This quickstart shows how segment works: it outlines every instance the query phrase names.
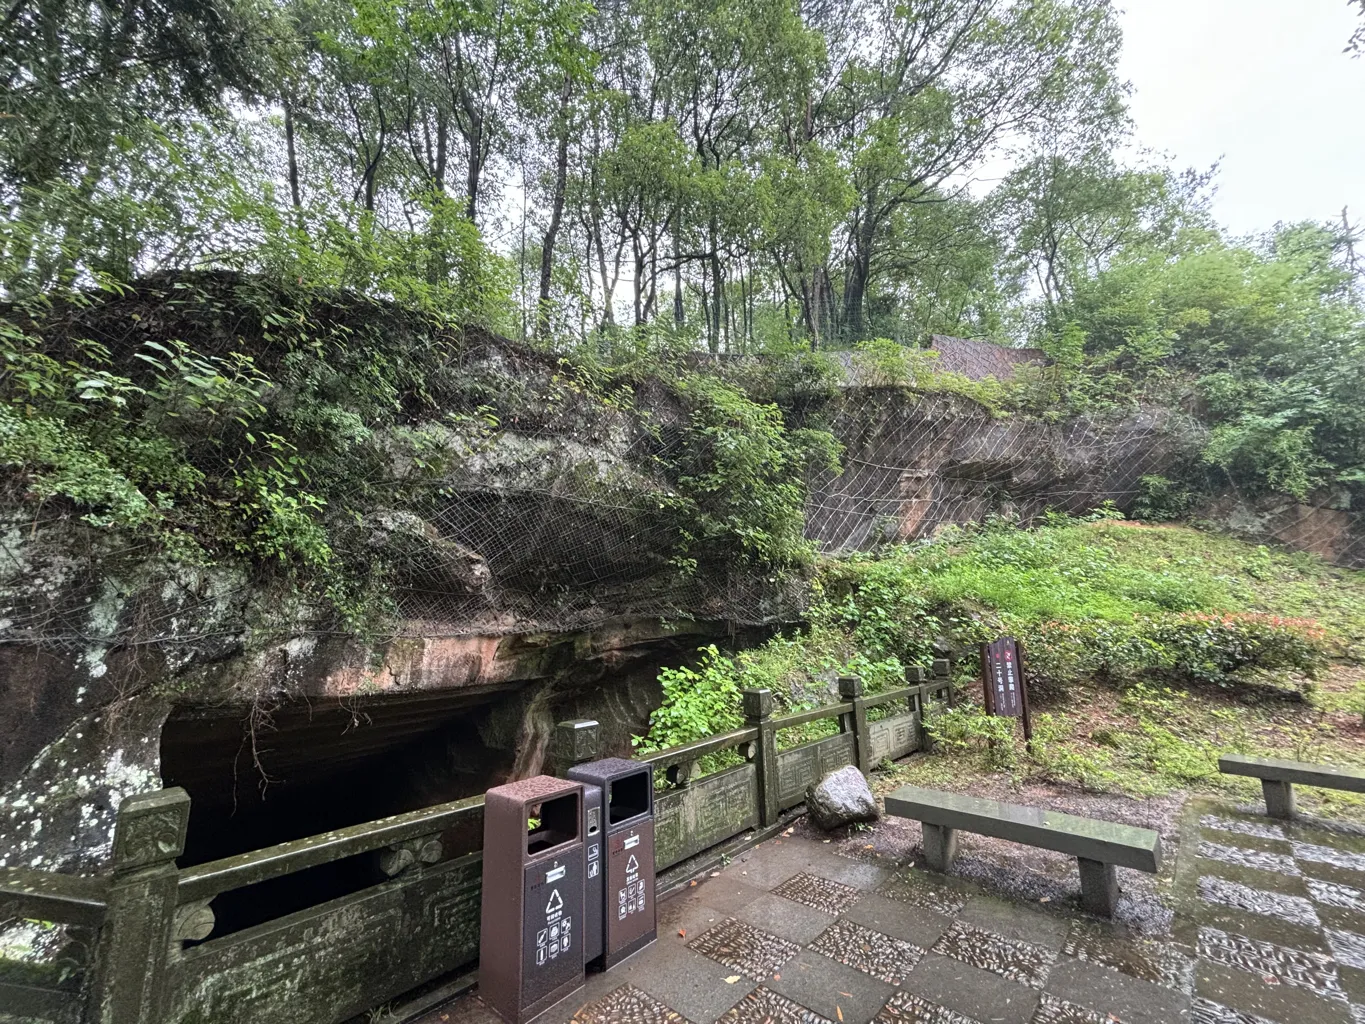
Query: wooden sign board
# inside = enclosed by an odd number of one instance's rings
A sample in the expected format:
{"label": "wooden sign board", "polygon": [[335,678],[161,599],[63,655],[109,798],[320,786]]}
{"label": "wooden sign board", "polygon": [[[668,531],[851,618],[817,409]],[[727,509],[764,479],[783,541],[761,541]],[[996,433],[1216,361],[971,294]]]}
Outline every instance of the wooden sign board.
{"label": "wooden sign board", "polygon": [[986,712],[992,715],[1023,719],[1026,740],[1031,738],[1031,724],[1029,717],[1027,690],[1023,669],[1021,647],[1016,639],[1003,637],[993,642],[982,645],[981,652]]}

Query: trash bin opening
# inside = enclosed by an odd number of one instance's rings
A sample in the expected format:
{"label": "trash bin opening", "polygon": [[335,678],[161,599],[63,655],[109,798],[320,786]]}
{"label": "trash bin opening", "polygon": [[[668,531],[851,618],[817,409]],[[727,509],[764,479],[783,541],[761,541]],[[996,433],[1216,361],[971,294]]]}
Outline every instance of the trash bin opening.
{"label": "trash bin opening", "polygon": [[538,824],[527,832],[527,854],[538,854],[579,839],[580,817],[579,797],[575,792],[563,796],[552,798],[530,808],[527,815],[531,819],[538,819]]}
{"label": "trash bin opening", "polygon": [[638,773],[610,781],[608,785],[609,794],[608,821],[609,825],[614,825],[649,812],[652,781],[651,772],[643,771]]}

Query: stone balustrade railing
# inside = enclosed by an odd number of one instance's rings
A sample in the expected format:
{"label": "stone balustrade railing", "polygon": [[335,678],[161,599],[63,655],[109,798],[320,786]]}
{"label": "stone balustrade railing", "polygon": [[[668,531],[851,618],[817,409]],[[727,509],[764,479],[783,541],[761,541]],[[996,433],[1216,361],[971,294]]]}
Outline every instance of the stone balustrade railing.
{"label": "stone balustrade railing", "polygon": [[[190,808],[190,795],[176,788],[129,797],[120,805],[110,873],[92,878],[22,868],[0,869],[0,925],[24,920],[64,925],[82,961],[53,966],[0,965],[0,1011],[13,1020],[70,1024],[190,1024],[196,1022],[334,1024],[438,979],[470,968],[477,957],[482,855],[447,850],[444,837],[456,830],[475,834],[484,809],[481,795],[180,869]],[[922,711],[930,700],[953,700],[947,662],[936,662],[933,673],[910,669],[906,687],[868,697],[855,676],[839,680],[840,703],[777,717],[768,690],[743,692],[744,728],[642,757],[666,783],[656,800],[656,865],[663,889],[745,844],[756,842],[782,827],[803,801],[806,787],[833,769],[854,763],[866,772],[885,759],[899,757],[925,746]],[[366,854],[376,855],[380,881],[355,893],[219,935],[212,904],[220,895]],[[778,734],[825,720],[837,723],[831,734],[783,748]],[[569,761],[594,757],[591,730],[570,727],[563,735]]]}

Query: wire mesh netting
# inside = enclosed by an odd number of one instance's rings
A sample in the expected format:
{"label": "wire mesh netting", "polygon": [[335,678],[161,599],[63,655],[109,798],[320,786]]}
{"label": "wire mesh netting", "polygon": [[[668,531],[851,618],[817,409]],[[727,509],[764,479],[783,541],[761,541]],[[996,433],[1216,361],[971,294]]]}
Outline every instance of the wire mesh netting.
{"label": "wire mesh netting", "polygon": [[[348,528],[352,550],[384,559],[395,599],[390,630],[402,638],[582,631],[632,618],[721,620],[741,625],[790,621],[799,615],[803,582],[724,559],[702,560],[690,574],[677,570],[680,523],[670,508],[670,468],[686,443],[677,411],[662,400],[626,406],[562,391],[553,360],[511,362],[503,346],[471,346],[454,372],[462,379],[496,380],[516,401],[481,394],[496,416],[428,425],[425,458],[445,457],[445,468],[413,486],[409,452],[374,468],[369,509]],[[1022,415],[1000,418],[962,399],[901,387],[862,387],[848,375],[832,396],[788,412],[793,420],[826,423],[844,447],[840,472],[814,472],[805,509],[805,534],[825,555],[930,539],[945,526],[1004,516],[1027,525],[1049,511],[1084,513],[1108,502],[1131,514],[1150,498],[1151,479],[1175,475],[1197,455],[1203,434],[1197,420],[1178,410],[1153,406],[1119,415],[1047,421]],[[248,629],[258,636],[340,631],[315,609],[288,604],[266,570],[243,562],[202,569],[175,562],[157,541],[93,526],[67,511],[15,507],[9,514],[0,548],[4,569],[0,626],[7,641],[95,658],[117,645],[242,649]],[[1229,485],[1220,496],[1186,512],[1347,565],[1365,565],[1365,529],[1340,497],[1313,502],[1248,500]],[[997,346],[936,338],[956,373],[975,378],[1002,371]]]}

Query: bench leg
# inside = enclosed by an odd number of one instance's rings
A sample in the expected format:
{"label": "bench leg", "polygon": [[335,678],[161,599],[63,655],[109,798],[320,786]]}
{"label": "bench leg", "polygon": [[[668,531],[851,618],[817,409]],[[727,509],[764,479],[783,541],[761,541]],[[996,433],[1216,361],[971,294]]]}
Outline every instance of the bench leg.
{"label": "bench leg", "polygon": [[946,873],[950,871],[957,852],[957,829],[922,823],[923,847],[926,861],[930,869],[939,872]]}
{"label": "bench leg", "polygon": [[1081,886],[1082,902],[1084,909],[1099,916],[1112,917],[1118,902],[1119,890],[1114,865],[1078,857]]}
{"label": "bench leg", "polygon": [[1262,784],[1264,797],[1268,815],[1275,818],[1288,819],[1295,817],[1296,813],[1296,804],[1292,784],[1288,782],[1263,779]]}

